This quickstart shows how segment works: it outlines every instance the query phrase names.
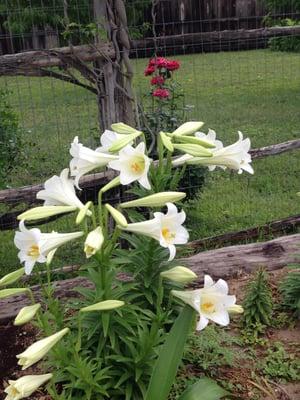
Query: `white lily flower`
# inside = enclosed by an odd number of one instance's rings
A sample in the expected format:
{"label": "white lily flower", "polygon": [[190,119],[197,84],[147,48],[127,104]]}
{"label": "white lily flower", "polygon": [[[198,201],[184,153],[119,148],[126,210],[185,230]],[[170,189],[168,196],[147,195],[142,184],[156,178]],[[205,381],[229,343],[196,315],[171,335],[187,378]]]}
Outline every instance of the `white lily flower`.
{"label": "white lily flower", "polygon": [[77,135],[73,141],[71,145],[70,152],[73,158],[70,163],[70,167],[71,175],[75,177],[75,184],[78,188],[79,179],[85,174],[97,168],[106,166],[109,162],[118,158],[118,157],[113,155],[101,152],[97,149],[95,151],[89,148],[82,145],[79,141]]}
{"label": "white lily flower", "polygon": [[51,349],[63,336],[69,332],[69,328],[65,328],[60,331],[50,336],[36,342],[29,346],[25,351],[21,353],[16,356],[19,360],[18,365],[22,366],[22,370],[24,370],[42,359]]}
{"label": "white lily flower", "polygon": [[36,262],[41,263],[45,263],[47,260],[47,256],[50,252],[71,240],[78,238],[83,235],[83,232],[65,233],[58,233],[54,232],[50,233],[42,233],[38,228],[28,229],[26,228],[23,220],[21,220],[19,226],[20,231],[15,233],[14,243],[19,250],[18,256],[22,264],[24,261],[25,272],[28,276],[30,274]]}
{"label": "white lily flower", "polygon": [[169,249],[170,254],[169,261],[173,260],[176,254],[176,249],[175,244],[183,244],[187,243],[189,235],[186,229],[182,225],[186,217],[185,211],[178,212],[176,206],[172,203],[166,203],[168,210],[166,214],[159,212],[155,212],[153,219],[141,222],[128,224],[126,228],[121,228],[124,230],[140,234],[151,237],[159,241],[161,246]]}
{"label": "white lily flower", "polygon": [[84,251],[85,253],[87,258],[89,258],[93,255],[97,253],[96,252],[100,250],[104,242],[104,238],[102,230],[103,229],[99,226],[88,234],[84,244]]}
{"label": "white lily flower", "polygon": [[73,179],[69,179],[69,169],[67,168],[61,172],[60,176],[55,175],[46,181],[44,185],[45,189],[38,192],[35,198],[44,200],[44,206],[72,206],[80,209],[85,206],[78,198],[75,191]]}
{"label": "white lily flower", "polygon": [[54,376],[50,373],[49,374],[39,375],[30,375],[24,376],[16,380],[8,380],[9,386],[6,387],[4,391],[7,395],[4,400],[18,400],[29,397],[33,393],[41,386],[43,385]]}
{"label": "white lily flower", "polygon": [[[124,134],[120,134],[110,130],[105,130],[103,134],[101,135],[100,140],[101,146],[94,151],[105,153],[109,153],[109,149],[117,142],[121,139],[124,138]],[[132,141],[128,144],[132,145],[133,141]]]}
{"label": "white lily flower", "polygon": [[244,170],[252,174],[254,173],[252,166],[250,165],[251,161],[251,156],[249,153],[251,143],[249,138],[243,139],[243,134],[239,131],[239,137],[238,141],[231,145],[217,149],[212,149],[213,156],[209,158],[201,157],[194,157],[193,159],[187,160],[187,164],[192,164],[203,165],[208,166],[210,170],[214,170],[218,166],[223,169],[229,168],[230,169],[237,170],[240,175]]}
{"label": "white lily flower", "polygon": [[109,161],[109,167],[115,170],[120,171],[120,181],[122,185],[127,185],[137,180],[143,187],[147,189],[151,189],[151,187],[148,178],[148,173],[150,166],[152,160],[145,155],[145,143],[141,142],[136,148],[131,147],[133,146],[128,145],[122,149],[119,153],[119,159],[114,161]]}
{"label": "white lily flower", "polygon": [[235,307],[236,299],[235,295],[228,295],[228,285],[224,280],[220,279],[215,283],[209,275],[205,275],[204,280],[204,288],[191,291],[172,291],[173,295],[192,307],[200,314],[200,319],[197,325],[197,330],[201,330],[205,328],[210,320],[222,326],[227,326],[230,322],[228,314],[236,309],[241,311],[241,307]]}

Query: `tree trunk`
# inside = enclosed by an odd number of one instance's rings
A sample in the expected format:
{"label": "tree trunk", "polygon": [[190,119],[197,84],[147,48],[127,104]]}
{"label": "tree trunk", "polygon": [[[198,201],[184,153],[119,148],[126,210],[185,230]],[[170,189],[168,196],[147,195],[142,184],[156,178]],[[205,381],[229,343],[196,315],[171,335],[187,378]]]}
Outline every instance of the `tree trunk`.
{"label": "tree trunk", "polygon": [[[117,122],[124,122],[130,125],[134,125],[133,99],[131,83],[133,72],[129,58],[130,46],[127,25],[126,11],[123,0],[93,0],[94,18],[98,28],[101,31],[105,30],[108,38],[114,48],[116,56],[114,62],[109,59],[94,62],[94,69],[98,76],[96,85],[98,91],[97,96],[98,100],[99,120],[100,129],[103,131],[110,128],[111,124]],[[100,35],[95,38],[96,45],[100,39]]]}

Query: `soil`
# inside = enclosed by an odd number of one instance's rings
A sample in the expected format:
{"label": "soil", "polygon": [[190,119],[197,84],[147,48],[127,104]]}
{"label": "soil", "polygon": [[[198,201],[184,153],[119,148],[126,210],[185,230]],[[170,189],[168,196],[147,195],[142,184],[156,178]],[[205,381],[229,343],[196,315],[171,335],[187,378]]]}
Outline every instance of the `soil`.
{"label": "soil", "polygon": [[[218,379],[232,383],[234,385],[241,385],[243,389],[236,398],[246,400],[300,400],[300,382],[296,382],[284,384],[275,381],[267,380],[263,377],[260,377],[259,384],[260,388],[257,387],[258,382],[251,379],[253,369],[253,365],[244,361],[242,366],[237,365],[234,367],[220,367],[218,370]],[[0,325],[0,399],[5,399],[5,394],[3,391],[9,379],[15,380],[24,374],[17,365],[17,360],[15,356],[23,351],[31,344],[35,341],[38,334],[37,330],[30,325],[22,327],[14,327],[11,322]],[[299,350],[300,340],[300,323],[285,328],[275,329],[269,329],[266,334],[266,337],[271,343],[280,341],[288,351],[290,349]],[[235,293],[238,299],[237,303],[241,303],[249,277],[245,275],[236,279],[232,279],[228,281],[231,293]],[[271,279],[271,283],[274,289],[274,297],[278,295],[276,285],[286,273],[286,269],[270,273]],[[42,390],[29,398],[31,400],[51,400],[50,396],[45,394]],[[26,375],[43,373],[37,364],[26,370]],[[231,327],[232,334],[238,334],[238,327],[233,323]],[[257,354],[259,358],[264,356],[264,349],[262,346],[261,351],[258,349]],[[269,396],[262,390],[271,388],[273,398]],[[197,375],[197,371],[193,370],[193,366],[188,365],[187,368]]]}

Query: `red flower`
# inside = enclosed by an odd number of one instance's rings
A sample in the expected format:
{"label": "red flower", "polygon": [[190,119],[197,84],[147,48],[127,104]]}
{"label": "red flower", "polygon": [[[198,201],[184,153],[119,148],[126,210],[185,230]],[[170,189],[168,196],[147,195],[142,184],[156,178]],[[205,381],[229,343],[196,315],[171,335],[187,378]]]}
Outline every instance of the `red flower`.
{"label": "red flower", "polygon": [[158,89],[156,89],[152,92],[152,96],[160,98],[168,98],[170,94],[168,90],[166,89],[156,88]]}
{"label": "red flower", "polygon": [[145,69],[144,74],[146,76],[152,75],[155,71],[155,67],[154,66],[150,66],[150,65]]}
{"label": "red flower", "polygon": [[180,63],[178,61],[172,60],[174,61],[167,61],[166,68],[167,70],[172,71],[176,70],[180,68]]}
{"label": "red flower", "polygon": [[159,75],[154,77],[151,80],[151,85],[160,85],[164,84],[165,80],[162,76]]}
{"label": "red flower", "polygon": [[168,60],[166,58],[162,57],[156,57],[158,58],[154,58],[149,61],[149,66],[157,66],[159,68],[166,68],[166,66],[168,62]]}

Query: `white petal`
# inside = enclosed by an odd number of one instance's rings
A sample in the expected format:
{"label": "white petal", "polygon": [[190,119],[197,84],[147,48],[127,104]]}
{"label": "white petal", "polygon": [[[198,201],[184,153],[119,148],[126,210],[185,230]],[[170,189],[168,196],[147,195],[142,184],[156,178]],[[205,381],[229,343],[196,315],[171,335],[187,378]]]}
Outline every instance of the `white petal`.
{"label": "white petal", "polygon": [[170,254],[168,261],[172,261],[175,257],[176,253],[176,249],[175,245],[169,245],[168,247]]}
{"label": "white petal", "polygon": [[214,281],[213,280],[209,275],[205,275],[204,278],[204,288],[208,288],[214,285]]}
{"label": "white petal", "polygon": [[212,314],[210,314],[210,319],[214,322],[222,326],[226,326],[228,325],[230,321],[228,312],[226,310],[222,310]]}
{"label": "white petal", "polygon": [[215,283],[214,288],[215,290],[220,293],[226,295],[228,294],[228,286],[227,282],[222,279],[220,279]]}
{"label": "white petal", "polygon": [[196,330],[203,330],[208,324],[209,320],[205,317],[201,315],[200,314],[200,318],[197,324]]}
{"label": "white petal", "polygon": [[151,187],[147,174],[144,174],[138,181],[141,185],[142,186],[146,189],[150,190],[151,188]]}

